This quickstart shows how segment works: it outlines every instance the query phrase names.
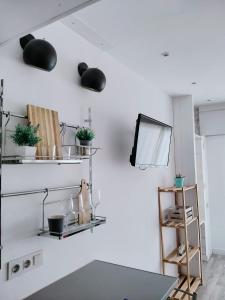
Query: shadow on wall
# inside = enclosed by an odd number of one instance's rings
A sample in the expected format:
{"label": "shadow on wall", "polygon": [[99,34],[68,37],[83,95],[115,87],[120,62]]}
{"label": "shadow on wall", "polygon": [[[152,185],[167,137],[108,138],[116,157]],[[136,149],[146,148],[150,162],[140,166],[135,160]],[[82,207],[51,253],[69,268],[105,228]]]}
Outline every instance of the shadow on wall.
{"label": "shadow on wall", "polygon": [[126,164],[130,164],[129,159],[131,153],[134,136],[134,131],[133,131],[123,125],[125,124],[121,122],[121,123],[117,121],[113,123],[115,124],[110,133],[109,139],[111,151],[113,158],[117,161],[121,162],[125,162]]}

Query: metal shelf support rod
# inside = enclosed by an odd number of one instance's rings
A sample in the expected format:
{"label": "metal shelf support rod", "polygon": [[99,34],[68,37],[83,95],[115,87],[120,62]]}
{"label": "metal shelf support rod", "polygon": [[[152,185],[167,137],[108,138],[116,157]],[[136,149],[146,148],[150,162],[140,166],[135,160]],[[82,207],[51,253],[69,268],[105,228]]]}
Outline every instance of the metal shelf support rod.
{"label": "metal shelf support rod", "polygon": [[[8,116],[12,117],[24,119],[26,119],[29,117],[22,115],[16,114],[9,111],[2,111],[2,114],[6,116],[6,117],[10,117]],[[80,127],[80,126],[67,123],[63,122],[60,122],[60,126],[63,127],[63,126],[66,127],[77,129]]]}
{"label": "metal shelf support rod", "polygon": [[[92,161],[92,156],[91,154],[89,161],[89,186],[91,198],[92,200],[93,192],[93,178]],[[91,130],[92,126],[92,116],[91,107],[89,107],[88,110],[88,119],[85,119],[84,122],[89,124],[88,125],[88,126]]]}
{"label": "metal shelf support rod", "polygon": [[7,117],[10,116],[23,119],[27,119],[27,116],[16,114],[12,113],[9,111],[4,111],[1,113]]}
{"label": "metal shelf support rod", "polygon": [[25,191],[9,193],[5,193],[0,196],[3,198],[18,196],[22,196],[34,194],[43,193],[47,193],[47,191],[50,192],[61,191],[65,190],[76,189],[80,188],[80,185],[74,185],[72,186],[59,187],[53,188],[46,188],[34,190]]}

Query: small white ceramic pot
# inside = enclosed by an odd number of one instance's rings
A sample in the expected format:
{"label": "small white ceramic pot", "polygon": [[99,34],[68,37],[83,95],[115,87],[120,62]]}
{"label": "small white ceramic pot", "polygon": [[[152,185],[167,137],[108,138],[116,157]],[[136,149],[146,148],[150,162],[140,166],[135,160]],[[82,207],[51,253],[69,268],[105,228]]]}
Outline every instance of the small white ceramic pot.
{"label": "small white ceramic pot", "polygon": [[15,150],[16,150],[16,155],[21,157],[25,157],[29,159],[35,159],[36,151],[36,147],[34,146],[35,147],[27,146],[17,146]]}

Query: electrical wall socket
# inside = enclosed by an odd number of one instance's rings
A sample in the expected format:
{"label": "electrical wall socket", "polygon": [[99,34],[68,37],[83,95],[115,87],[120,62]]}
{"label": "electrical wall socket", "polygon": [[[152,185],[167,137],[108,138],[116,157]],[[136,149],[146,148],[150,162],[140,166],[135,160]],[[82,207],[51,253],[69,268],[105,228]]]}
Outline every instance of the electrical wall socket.
{"label": "electrical wall socket", "polygon": [[7,263],[7,280],[10,280],[22,274],[38,267],[43,264],[43,251],[41,250],[34,252],[27,255],[13,260]]}

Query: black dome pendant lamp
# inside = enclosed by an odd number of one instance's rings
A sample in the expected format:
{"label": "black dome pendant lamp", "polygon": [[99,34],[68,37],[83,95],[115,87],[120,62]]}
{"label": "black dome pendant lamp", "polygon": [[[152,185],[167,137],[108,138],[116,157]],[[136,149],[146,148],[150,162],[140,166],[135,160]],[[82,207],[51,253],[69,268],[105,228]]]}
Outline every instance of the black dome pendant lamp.
{"label": "black dome pendant lamp", "polygon": [[86,88],[97,92],[101,92],[105,87],[106,83],[106,78],[103,72],[97,68],[88,68],[88,66],[86,63],[82,62],[83,63],[79,63],[78,67],[78,71],[81,77],[81,85]]}
{"label": "black dome pendant lamp", "polygon": [[23,59],[26,64],[39,68],[46,71],[51,71],[55,66],[57,62],[57,56],[56,52],[54,48],[50,43],[45,40],[40,39],[36,39],[33,35],[29,34],[19,39],[20,40],[20,44],[24,51],[23,52]]}

